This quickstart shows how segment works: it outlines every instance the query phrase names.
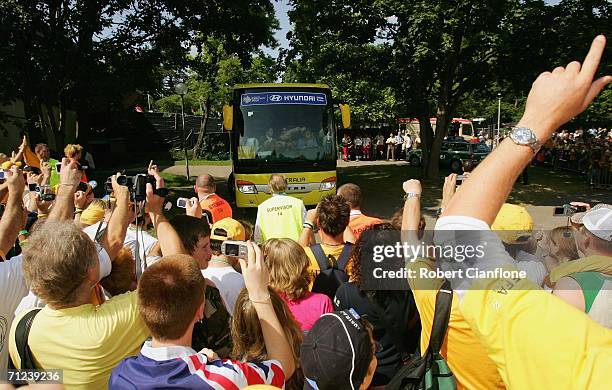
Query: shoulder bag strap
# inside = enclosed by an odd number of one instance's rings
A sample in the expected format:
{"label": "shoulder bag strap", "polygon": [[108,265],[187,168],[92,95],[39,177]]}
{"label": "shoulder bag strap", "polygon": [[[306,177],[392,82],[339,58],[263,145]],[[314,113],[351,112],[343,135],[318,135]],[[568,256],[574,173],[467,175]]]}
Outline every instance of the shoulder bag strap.
{"label": "shoulder bag strap", "polygon": [[327,270],[329,268],[328,265],[328,259],[323,250],[323,249],[320,244],[315,244],[310,247],[317,262],[321,271]]}
{"label": "shoulder bag strap", "polygon": [[[35,309],[28,312],[18,323],[15,330],[15,342],[20,360],[20,369],[36,369],[34,363],[31,350],[28,344],[28,340],[30,331],[34,318],[41,309]],[[12,365],[12,360],[9,358],[9,364]]]}
{"label": "shoulder bag strap", "polygon": [[342,251],[338,258],[337,263],[337,268],[344,271],[346,266],[348,263],[350,257],[350,253],[353,245],[350,243],[345,243]]}
{"label": "shoulder bag strap", "polygon": [[453,293],[449,280],[445,280],[445,281],[439,290],[436,296],[435,310],[430,339],[428,349],[428,353],[433,354],[439,353],[445,337],[450,317]]}

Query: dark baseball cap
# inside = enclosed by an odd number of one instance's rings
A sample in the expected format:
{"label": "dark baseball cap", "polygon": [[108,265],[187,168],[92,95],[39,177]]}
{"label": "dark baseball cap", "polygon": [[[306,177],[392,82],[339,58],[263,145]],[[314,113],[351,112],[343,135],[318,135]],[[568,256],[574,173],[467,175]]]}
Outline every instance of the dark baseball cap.
{"label": "dark baseball cap", "polygon": [[305,388],[318,390],[333,389],[359,389],[374,355],[370,333],[358,315],[353,309],[324,314],[320,317],[305,337],[300,349],[301,363],[305,379]]}

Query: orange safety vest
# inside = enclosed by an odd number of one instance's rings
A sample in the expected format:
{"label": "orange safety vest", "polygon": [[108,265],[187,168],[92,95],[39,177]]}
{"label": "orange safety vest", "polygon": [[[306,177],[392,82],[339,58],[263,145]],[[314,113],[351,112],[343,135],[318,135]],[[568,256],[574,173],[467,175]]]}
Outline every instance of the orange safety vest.
{"label": "orange safety vest", "polygon": [[209,212],[212,217],[212,224],[220,220],[228,217],[231,218],[232,216],[232,209],[229,203],[222,198],[216,194],[211,194],[211,195],[200,201],[201,209]]}
{"label": "orange safety vest", "polygon": [[356,239],[358,239],[363,231],[374,225],[384,223],[380,219],[368,216],[361,214],[352,216],[349,222],[349,226],[354,234]]}

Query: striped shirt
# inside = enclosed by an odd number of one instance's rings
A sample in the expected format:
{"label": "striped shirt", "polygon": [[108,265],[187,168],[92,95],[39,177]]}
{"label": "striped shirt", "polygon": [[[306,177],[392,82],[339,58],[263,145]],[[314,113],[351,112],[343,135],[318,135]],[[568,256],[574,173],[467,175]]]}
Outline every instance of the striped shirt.
{"label": "striped shirt", "polygon": [[226,359],[220,359],[209,361],[205,354],[197,352],[190,348],[182,346],[159,347],[153,348],[150,341],[146,341],[138,356],[126,358],[113,370],[109,383],[109,389],[162,389],[173,388],[190,389],[194,388],[203,389],[235,390],[257,384],[267,384],[284,389],[285,376],[280,363],[275,360],[264,361],[260,363],[242,362]]}

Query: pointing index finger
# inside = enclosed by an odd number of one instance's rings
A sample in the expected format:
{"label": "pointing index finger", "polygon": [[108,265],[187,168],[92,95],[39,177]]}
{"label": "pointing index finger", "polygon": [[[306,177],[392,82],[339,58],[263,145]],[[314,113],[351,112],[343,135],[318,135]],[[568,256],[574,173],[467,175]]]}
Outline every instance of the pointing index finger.
{"label": "pointing index finger", "polygon": [[592,81],[597,70],[606,44],[606,39],[604,35],[599,35],[594,38],[589,51],[586,56],[579,75],[582,79],[587,80],[590,82]]}

